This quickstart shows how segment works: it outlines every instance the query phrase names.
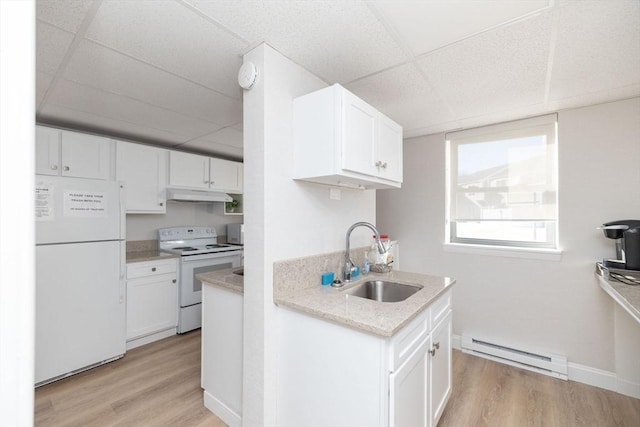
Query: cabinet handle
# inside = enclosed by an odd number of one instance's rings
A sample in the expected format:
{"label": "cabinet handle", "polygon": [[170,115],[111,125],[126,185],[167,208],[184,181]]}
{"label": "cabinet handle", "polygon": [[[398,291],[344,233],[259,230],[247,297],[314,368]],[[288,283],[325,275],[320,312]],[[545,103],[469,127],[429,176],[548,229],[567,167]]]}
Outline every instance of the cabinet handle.
{"label": "cabinet handle", "polygon": [[375,164],[375,166],[379,168],[380,166],[381,168],[382,162],[380,161],[376,161]]}
{"label": "cabinet handle", "polygon": [[387,162],[383,162],[381,166],[384,170],[385,169],[387,168]]}
{"label": "cabinet handle", "polygon": [[203,183],[205,184],[209,184],[209,181],[204,180]]}
{"label": "cabinet handle", "polygon": [[152,267],[151,271],[154,272],[156,271],[156,267]]}
{"label": "cabinet handle", "polygon": [[428,351],[428,353],[430,353],[432,357],[435,356],[436,351],[435,347],[434,349]]}
{"label": "cabinet handle", "polygon": [[65,171],[69,171],[70,169],[70,167],[68,166],[64,166],[63,169]]}
{"label": "cabinet handle", "polygon": [[433,345],[433,346],[435,349],[439,349],[440,345],[440,343],[438,342]]}
{"label": "cabinet handle", "polygon": [[57,170],[58,168],[58,166],[56,165],[51,165],[51,170]]}

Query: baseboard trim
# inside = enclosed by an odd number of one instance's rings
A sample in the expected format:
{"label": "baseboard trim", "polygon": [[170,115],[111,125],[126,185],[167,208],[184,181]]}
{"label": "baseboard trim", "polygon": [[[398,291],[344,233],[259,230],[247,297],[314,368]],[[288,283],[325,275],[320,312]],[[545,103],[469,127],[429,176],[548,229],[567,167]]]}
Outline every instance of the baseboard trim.
{"label": "baseboard trim", "polygon": [[[575,363],[568,362],[568,379],[574,381],[612,391],[631,397],[640,399],[640,383],[636,383],[617,378],[615,373],[598,369]],[[461,350],[461,335],[452,335],[452,348]],[[495,361],[500,362],[500,360]]]}
{"label": "baseboard trim", "polygon": [[146,344],[175,335],[176,335],[176,327],[154,333],[153,333],[132,339],[127,341],[126,346],[127,351]]}
{"label": "baseboard trim", "polygon": [[213,413],[223,421],[230,427],[242,427],[242,420],[241,416],[237,414],[233,411],[226,405],[218,399],[205,390],[203,393],[204,401],[204,405],[207,409]]}

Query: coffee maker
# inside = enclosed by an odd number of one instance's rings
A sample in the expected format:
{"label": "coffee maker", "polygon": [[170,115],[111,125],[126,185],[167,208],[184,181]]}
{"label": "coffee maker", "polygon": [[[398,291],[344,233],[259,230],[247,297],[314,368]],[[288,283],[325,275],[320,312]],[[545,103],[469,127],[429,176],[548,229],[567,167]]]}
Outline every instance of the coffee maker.
{"label": "coffee maker", "polygon": [[606,237],[615,240],[616,254],[616,259],[605,259],[603,263],[605,267],[632,270],[640,270],[640,220],[619,220],[606,223],[600,227],[603,231]]}

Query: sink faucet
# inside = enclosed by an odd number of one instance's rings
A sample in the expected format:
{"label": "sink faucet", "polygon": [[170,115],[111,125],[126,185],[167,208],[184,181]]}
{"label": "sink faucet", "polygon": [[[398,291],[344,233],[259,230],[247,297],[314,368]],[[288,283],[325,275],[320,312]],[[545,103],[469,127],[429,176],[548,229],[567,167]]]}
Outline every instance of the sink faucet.
{"label": "sink faucet", "polygon": [[382,254],[386,251],[379,237],[379,233],[375,226],[370,223],[366,222],[358,222],[349,227],[346,234],[346,243],[345,260],[345,264],[343,278],[344,282],[349,282],[351,280],[353,272],[355,271],[355,267],[350,257],[350,236],[352,231],[356,228],[362,226],[369,228],[373,231],[379,253]]}

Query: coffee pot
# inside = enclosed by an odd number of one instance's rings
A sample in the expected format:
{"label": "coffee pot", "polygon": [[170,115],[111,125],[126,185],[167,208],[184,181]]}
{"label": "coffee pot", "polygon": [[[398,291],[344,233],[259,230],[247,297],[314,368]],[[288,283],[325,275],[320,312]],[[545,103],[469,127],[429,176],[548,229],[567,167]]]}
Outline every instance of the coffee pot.
{"label": "coffee pot", "polygon": [[632,270],[640,270],[640,220],[619,220],[605,223],[600,227],[606,237],[615,240],[616,254],[616,259],[605,259],[603,263],[605,267]]}

